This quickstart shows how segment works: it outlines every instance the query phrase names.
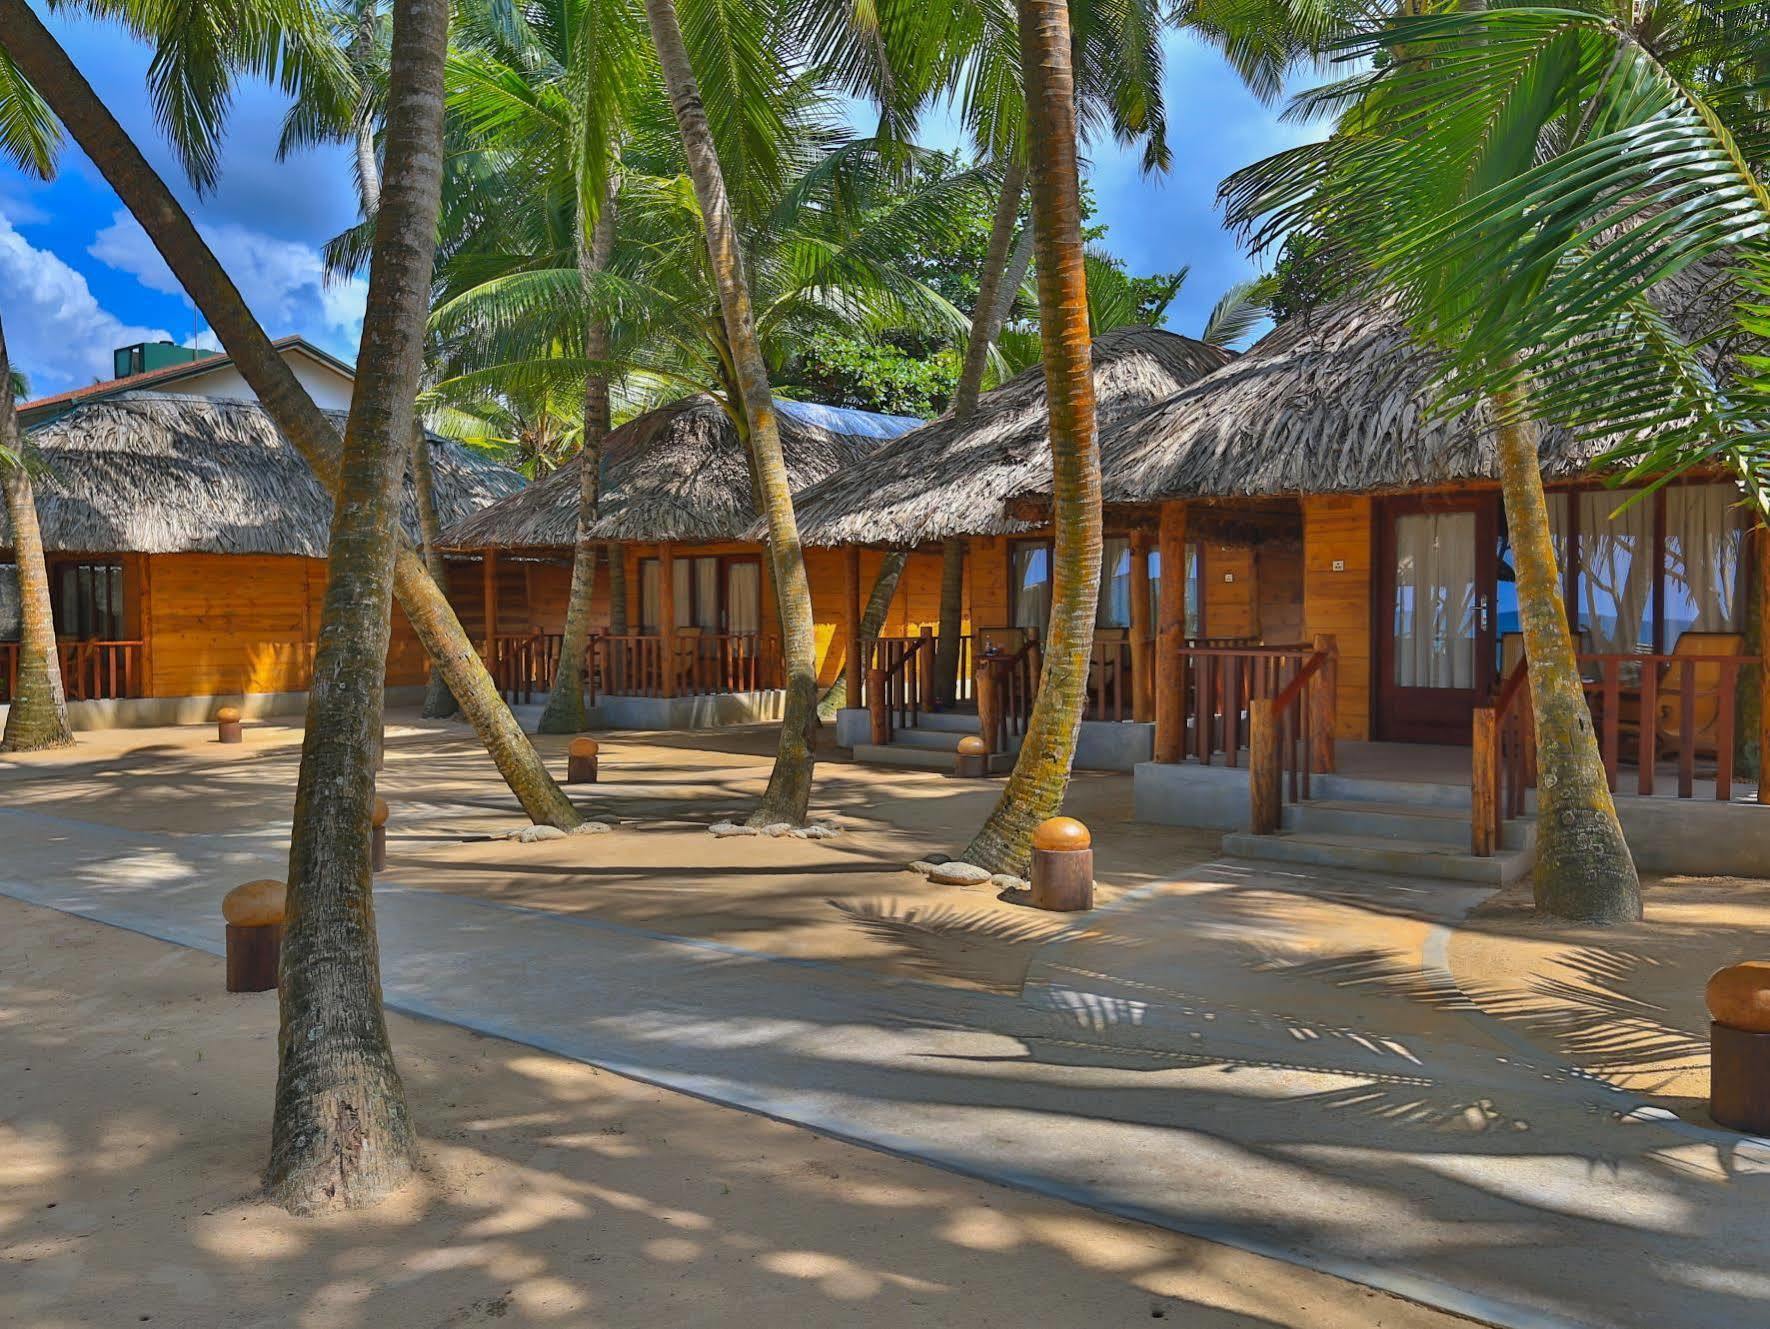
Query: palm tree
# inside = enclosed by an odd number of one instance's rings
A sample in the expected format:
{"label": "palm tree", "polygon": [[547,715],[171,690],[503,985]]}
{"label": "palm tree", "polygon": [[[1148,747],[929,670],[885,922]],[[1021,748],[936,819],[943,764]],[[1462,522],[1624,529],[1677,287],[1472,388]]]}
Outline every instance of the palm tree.
{"label": "palm tree", "polygon": [[[1365,256],[1398,292],[1418,331],[1447,350],[1447,406],[1486,397],[1495,416],[1503,498],[1518,560],[1518,589],[1538,732],[1539,839],[1535,902],[1545,912],[1603,923],[1640,917],[1639,887],[1607,788],[1562,607],[1535,444],[1536,422],[1556,423],[1586,438],[1623,442],[1611,456],[1636,461],[1635,477],[1715,458],[1732,463],[1761,512],[1766,499],[1757,467],[1764,395],[1752,368],[1727,384],[1654,306],[1653,289],[1701,264],[1738,264],[1750,289],[1770,277],[1763,237],[1770,228],[1770,200],[1751,163],[1761,158],[1762,107],[1752,87],[1753,33],[1693,6],[1644,11],[1626,23],[1606,13],[1523,8],[1395,19],[1345,42],[1346,53],[1374,60],[1370,72],[1321,93],[1319,102],[1345,107],[1332,140],[1253,167],[1227,187],[1235,214],[1273,226],[1301,225]],[[1748,303],[1738,322],[1761,334],[1763,321]]]}
{"label": "palm tree", "polygon": [[[30,477],[13,401],[27,392],[23,375],[11,367],[0,328],[0,449],[0,478],[12,533],[21,604],[19,652],[16,681],[0,743],[0,751],[32,751],[73,745],[74,740],[68,716],[56,640],[46,563]],[[0,52],[0,152],[21,169],[46,179],[52,175],[62,135],[47,107],[4,54]]]}
{"label": "palm tree", "polygon": [[371,901],[370,822],[390,623],[389,613],[401,493],[426,342],[426,318],[443,171],[444,68],[449,16],[448,0],[395,0],[386,118],[387,162],[355,385],[345,439],[328,555],[328,573],[296,793],[279,983],[279,1064],[267,1188],[272,1198],[296,1213],[371,1205],[406,1183],[416,1166],[416,1139],[385,1027]]}
{"label": "palm tree", "polygon": [[1086,694],[1102,556],[1102,510],[1081,215],[1069,14],[1063,0],[1018,0],[1022,75],[1027,101],[1040,322],[1043,339],[1053,473],[1053,549],[1052,606],[1043,675],[1021,748],[1000,800],[962,856],[969,862],[1001,871],[1022,871],[1029,859],[1032,830],[1062,807]]}
{"label": "palm tree", "polygon": [[[24,0],[0,0],[0,43],[24,78],[37,90],[143,228],[282,433],[330,490],[337,485],[340,441],[336,431],[289,369],[180,205]],[[538,823],[570,828],[582,821],[516,723],[446,599],[415,551],[402,547],[394,565],[394,592],[412,625],[527,814]],[[172,124],[175,135],[214,134],[225,99],[214,105],[214,81],[186,77],[179,84],[210,90],[195,108]],[[181,153],[198,164],[213,158],[213,142],[181,146]],[[303,58],[307,67],[324,63],[310,51]]]}

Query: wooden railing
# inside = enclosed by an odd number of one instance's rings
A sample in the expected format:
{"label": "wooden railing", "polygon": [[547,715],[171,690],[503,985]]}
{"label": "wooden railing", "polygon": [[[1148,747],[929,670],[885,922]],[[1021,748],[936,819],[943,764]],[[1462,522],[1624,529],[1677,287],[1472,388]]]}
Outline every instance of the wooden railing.
{"label": "wooden railing", "polygon": [[1118,722],[1132,718],[1135,710],[1133,644],[1129,639],[1104,641],[1097,638],[1092,644],[1088,684],[1088,697],[1084,715],[1085,720]]}
{"label": "wooden railing", "polygon": [[1493,705],[1476,708],[1473,719],[1472,742],[1471,853],[1481,857],[1491,856],[1502,842],[1504,822],[1520,816],[1525,809],[1527,788],[1534,783],[1534,729],[1525,661],[1521,661],[1504,681]]}
{"label": "wooden railing", "polygon": [[933,680],[937,639],[931,629],[926,628],[914,637],[881,637],[862,643],[862,658],[867,660],[865,699],[870,718],[870,738],[874,745],[888,745],[896,728],[918,726],[922,713],[933,710],[934,696]]}
{"label": "wooden railing", "polygon": [[530,704],[538,694],[544,697],[551,691],[559,667],[563,638],[561,634],[546,634],[536,630],[527,635],[495,637],[487,664],[499,691],[511,704]]}
{"label": "wooden railing", "polygon": [[[1253,834],[1275,834],[1281,826],[1283,804],[1311,797],[1311,774],[1332,769],[1334,697],[1336,655],[1331,640],[1312,649],[1275,692],[1263,695],[1256,689],[1248,700],[1250,823]],[[1265,678],[1277,677],[1277,669],[1260,671]]]}
{"label": "wooden railing", "polygon": [[1027,639],[1017,650],[1010,652],[991,646],[977,659],[975,676],[979,731],[991,753],[1007,752],[1013,738],[1025,733],[1042,670],[1041,646],[1037,636],[1029,631]]}
{"label": "wooden railing", "polygon": [[593,636],[590,649],[591,675],[590,695],[665,697],[708,695],[773,689],[784,686],[784,671],[779,639],[773,635],[756,633],[704,633],[663,636],[639,634]]}
{"label": "wooden railing", "polygon": [[142,695],[145,682],[141,666],[143,641],[68,640],[57,643],[65,694],[69,701],[100,700],[137,697]]}
{"label": "wooden railing", "polygon": [[1278,697],[1315,655],[1328,657],[1315,670],[1327,670],[1323,697],[1317,707],[1325,712],[1327,742],[1320,747],[1319,758],[1330,764],[1335,661],[1331,641],[1318,644],[1257,645],[1248,643],[1200,644],[1188,641],[1179,652],[1179,675],[1183,720],[1187,728],[1183,753],[1206,765],[1218,760],[1230,767],[1238,765],[1240,749],[1249,739],[1249,719],[1252,701]]}

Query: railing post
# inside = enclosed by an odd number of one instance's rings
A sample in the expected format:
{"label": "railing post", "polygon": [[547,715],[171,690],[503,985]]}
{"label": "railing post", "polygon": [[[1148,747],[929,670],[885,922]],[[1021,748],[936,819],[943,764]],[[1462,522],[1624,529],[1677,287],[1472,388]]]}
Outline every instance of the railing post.
{"label": "railing post", "polygon": [[1184,756],[1185,724],[1181,649],[1185,631],[1186,507],[1179,501],[1167,501],[1161,506],[1159,536],[1160,564],[1159,606],[1154,654],[1154,761],[1175,764]]}
{"label": "railing post", "polygon": [[862,625],[860,547],[852,544],[843,549],[842,610],[846,676],[852,696],[845,698],[847,706],[857,708],[867,703],[862,695],[864,684],[870,689],[870,662],[863,659],[861,632]]}
{"label": "railing post", "polygon": [[1324,658],[1311,683],[1311,746],[1313,759],[1312,770],[1318,774],[1333,773],[1336,768],[1335,749],[1335,709],[1337,689],[1337,642],[1334,634],[1315,634],[1313,641],[1314,650]]}
{"label": "railing post", "polygon": [[674,580],[674,555],[672,546],[667,542],[659,547],[659,583],[660,695],[665,698],[674,698],[677,690],[676,614]]}
{"label": "railing post", "polygon": [[1130,537],[1131,574],[1130,579],[1131,612],[1130,637],[1131,671],[1131,713],[1134,722],[1147,723],[1154,719],[1155,682],[1153,676],[1154,657],[1149,568],[1150,534],[1147,530],[1134,530]]}
{"label": "railing post", "polygon": [[1471,853],[1479,858],[1492,856],[1497,846],[1499,814],[1499,747],[1498,718],[1494,706],[1477,707],[1473,712],[1471,793]]}
{"label": "railing post", "polygon": [[891,733],[888,711],[887,676],[885,669],[875,667],[869,670],[867,676],[867,704],[870,720],[870,742],[876,746],[882,746],[890,743]]}
{"label": "railing post", "polygon": [[988,752],[997,752],[1000,721],[997,682],[994,663],[998,655],[996,648],[990,646],[977,661],[975,673],[975,691],[979,721],[979,731]]}
{"label": "railing post", "polygon": [[917,665],[918,675],[918,711],[933,711],[934,659],[936,648],[935,629],[931,626],[923,625],[920,630]]}
{"label": "railing post", "polygon": [[1250,736],[1249,748],[1250,830],[1257,835],[1273,834],[1278,831],[1281,819],[1281,789],[1280,738],[1278,718],[1273,697],[1256,697],[1249,701]]}

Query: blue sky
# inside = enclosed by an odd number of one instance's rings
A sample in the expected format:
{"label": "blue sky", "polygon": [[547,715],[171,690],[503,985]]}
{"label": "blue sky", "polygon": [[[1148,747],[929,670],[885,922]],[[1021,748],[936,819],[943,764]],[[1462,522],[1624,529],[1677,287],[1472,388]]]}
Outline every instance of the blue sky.
{"label": "blue sky", "polygon": [[[242,87],[233,110],[218,188],[200,199],[187,187],[144,102],[145,50],[115,28],[62,14],[48,20],[77,65],[175,188],[272,336],[297,333],[350,360],[360,333],[362,282],[330,287],[321,278],[319,245],[356,219],[349,163],[343,150],[312,151],[279,163],[274,152],[285,103],[272,88]],[[30,375],[34,395],[64,390],[107,376],[113,347],[163,337],[188,343],[203,327],[143,235],[84,156],[69,146],[55,181],[45,184],[0,166],[0,311],[13,361]],[[1098,144],[1090,154],[1091,176],[1110,245],[1136,273],[1191,267],[1191,276],[1169,316],[1176,331],[1196,332],[1222,289],[1255,270],[1222,227],[1213,201],[1217,184],[1229,171],[1304,136],[1248,95],[1218,57],[1186,38],[1169,35],[1166,92],[1174,166],[1164,178],[1143,176],[1134,153]],[[933,146],[950,145],[952,129],[937,119],[922,136]]]}

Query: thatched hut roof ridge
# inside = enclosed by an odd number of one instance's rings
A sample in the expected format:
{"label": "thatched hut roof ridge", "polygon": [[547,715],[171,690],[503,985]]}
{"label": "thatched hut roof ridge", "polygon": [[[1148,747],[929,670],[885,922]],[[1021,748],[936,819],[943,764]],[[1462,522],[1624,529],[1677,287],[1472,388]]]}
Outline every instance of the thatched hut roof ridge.
{"label": "thatched hut roof ridge", "polygon": [[[700,392],[646,413],[610,433],[604,444],[599,518],[589,533],[593,540],[631,542],[706,542],[744,538],[760,519],[753,498],[748,452],[729,416],[715,397]],[[570,547],[575,541],[581,462],[575,458],[539,482],[445,530],[443,544],[454,549]],[[777,416],[790,483],[796,491],[857,465],[882,444],[883,439],[918,422],[899,417],[873,416],[845,423],[852,428],[869,427],[869,434],[838,432],[817,421],[841,422],[853,413],[782,401]]]}
{"label": "thatched hut roof ridge", "polygon": [[[154,392],[124,392],[84,403],[27,432],[29,446],[43,468],[34,485],[46,547],[53,553],[156,553],[205,552],[325,557],[333,508],[329,495],[259,403]],[[455,521],[523,487],[523,476],[456,442],[432,436],[434,488],[442,522]],[[418,532],[415,503],[409,475],[401,513],[406,532],[415,540]],[[0,511],[0,547],[11,546],[11,531]],[[343,415],[329,413],[342,431]]]}
{"label": "thatched hut roof ridge", "polygon": [[[810,545],[878,544],[911,547],[953,536],[1003,534],[1027,528],[1004,511],[1004,502],[1018,494],[1050,489],[1051,465],[1043,368],[1035,365],[982,397],[975,415],[962,422],[947,414],[874,453],[863,465],[844,469],[794,500],[802,537]],[[1162,329],[1138,327],[1114,330],[1094,339],[1093,353],[1097,417],[1102,430],[1153,405],[1231,361],[1230,352]]]}

